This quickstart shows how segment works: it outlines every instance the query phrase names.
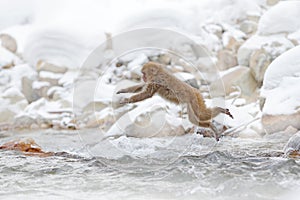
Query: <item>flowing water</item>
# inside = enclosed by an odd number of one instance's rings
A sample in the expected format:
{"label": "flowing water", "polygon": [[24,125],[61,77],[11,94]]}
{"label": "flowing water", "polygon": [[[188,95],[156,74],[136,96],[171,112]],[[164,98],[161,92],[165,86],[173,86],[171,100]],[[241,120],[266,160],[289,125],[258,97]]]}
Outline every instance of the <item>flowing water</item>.
{"label": "flowing water", "polygon": [[259,139],[223,138],[217,143],[212,139],[204,138],[199,135],[188,135],[171,138],[129,138],[124,136],[114,139],[98,140],[97,131],[86,131],[80,135],[76,132],[46,130],[48,131],[26,133],[14,132],[1,133],[0,144],[19,138],[32,138],[46,151],[58,152],[53,156],[48,157],[28,156],[16,151],[0,150],[0,199],[15,199],[19,198],[42,199],[166,199],[272,199],[298,199],[300,192],[300,162],[296,160],[282,157],[282,150],[290,135],[284,135],[276,134]]}

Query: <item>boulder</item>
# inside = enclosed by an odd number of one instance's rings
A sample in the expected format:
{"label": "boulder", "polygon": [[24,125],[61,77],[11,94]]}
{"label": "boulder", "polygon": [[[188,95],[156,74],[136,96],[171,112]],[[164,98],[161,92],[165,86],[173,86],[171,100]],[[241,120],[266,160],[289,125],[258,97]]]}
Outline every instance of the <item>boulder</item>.
{"label": "boulder", "polygon": [[256,32],[257,28],[257,23],[256,23],[252,21],[247,20],[243,21],[240,25],[240,30],[247,34],[252,34]]}
{"label": "boulder", "polygon": [[289,139],[289,140],[285,146],[284,149],[284,153],[286,156],[295,157],[300,157],[300,131],[296,133]]}
{"label": "boulder", "polygon": [[253,51],[250,57],[250,59],[249,66],[253,75],[259,86],[261,86],[263,81],[264,75],[267,68],[271,62],[271,58],[269,54],[263,48],[261,49],[260,49]]}
{"label": "boulder", "polygon": [[231,51],[224,49],[219,51],[217,56],[218,58],[217,66],[219,70],[225,70],[237,65],[237,58],[235,53]]}
{"label": "boulder", "polygon": [[264,14],[260,19],[258,26],[258,33],[261,35],[266,35],[284,33],[289,33],[294,32],[300,29],[300,20],[299,22],[300,14],[300,3],[297,1],[281,1],[281,2],[277,4],[264,13]]}
{"label": "boulder", "polygon": [[294,44],[283,35],[274,35],[266,36],[254,35],[251,37],[239,48],[237,56],[238,60],[238,64],[244,66],[249,66],[250,64],[251,56],[254,52],[263,48],[270,57],[271,60],[273,60],[280,55],[289,49],[293,48]]}
{"label": "boulder", "polygon": [[5,48],[13,53],[16,53],[17,49],[17,43],[15,39],[11,36],[8,34],[3,33],[1,34],[0,35],[0,42],[1,46]]}
{"label": "boulder", "polygon": [[156,96],[151,99],[146,100],[137,107],[124,115],[118,119],[112,127],[105,133],[104,137],[116,137],[124,135],[134,137],[153,137],[174,136],[181,135],[185,134],[181,119],[171,115],[166,111],[165,102],[159,97]]}
{"label": "boulder", "polygon": [[[225,72],[220,78],[213,82],[210,86],[210,90],[211,96],[215,96],[215,97],[227,95],[237,90],[241,92],[241,97],[245,97],[247,99],[251,98],[251,100],[254,96],[253,93],[255,92],[257,85],[256,81],[255,81],[249,68],[241,66],[237,66],[235,67],[230,69]],[[224,89],[222,86],[224,83]]]}
{"label": "boulder", "polygon": [[299,56],[300,52],[300,45],[283,54],[276,59],[270,64],[265,73],[264,80],[261,92],[261,96],[264,100],[264,104],[262,110],[262,122],[267,132],[272,133],[277,132],[283,130],[290,125],[300,130],[300,100],[300,92],[299,94],[300,87],[299,83],[300,81],[300,60]]}
{"label": "boulder", "polygon": [[29,103],[33,102],[39,99],[40,97],[40,96],[37,91],[33,89],[32,85],[34,81],[32,78],[24,77],[21,79],[22,83],[22,92],[26,98]]}
{"label": "boulder", "polygon": [[56,73],[65,73],[68,69],[67,67],[61,66],[56,65],[42,60],[39,60],[36,65],[37,71],[46,71]]}

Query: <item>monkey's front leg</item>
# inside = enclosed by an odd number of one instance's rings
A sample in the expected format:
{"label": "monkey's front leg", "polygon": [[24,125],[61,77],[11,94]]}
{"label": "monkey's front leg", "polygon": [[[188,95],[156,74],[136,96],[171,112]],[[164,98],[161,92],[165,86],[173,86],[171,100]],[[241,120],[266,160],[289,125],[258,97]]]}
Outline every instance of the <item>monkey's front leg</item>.
{"label": "monkey's front leg", "polygon": [[141,91],[142,89],[145,85],[146,84],[141,84],[137,85],[130,87],[122,89],[116,92],[116,94],[125,93],[135,93]]}
{"label": "monkey's front leg", "polygon": [[129,98],[125,98],[120,101],[120,104],[133,103],[144,100],[145,99],[152,97],[158,89],[159,87],[158,85],[150,83],[145,86],[143,91],[142,92],[132,96]]}

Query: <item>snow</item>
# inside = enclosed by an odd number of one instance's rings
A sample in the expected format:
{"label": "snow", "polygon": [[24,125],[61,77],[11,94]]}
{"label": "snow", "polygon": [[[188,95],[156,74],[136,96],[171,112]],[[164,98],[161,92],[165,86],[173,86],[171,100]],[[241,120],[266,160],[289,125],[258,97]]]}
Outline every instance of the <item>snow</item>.
{"label": "snow", "polygon": [[300,64],[300,60],[299,56],[300,52],[300,46],[298,46],[286,52],[272,62],[266,71],[263,85],[262,89],[261,94],[266,100],[263,110],[264,114],[274,115],[285,114],[292,114],[299,111],[300,101]]}
{"label": "snow", "polygon": [[1,68],[1,67],[5,66],[9,66],[9,65],[21,63],[21,60],[15,55],[6,49],[0,46],[0,70]]}
{"label": "snow", "polygon": [[45,81],[34,81],[32,84],[32,88],[35,89],[41,89],[39,88],[50,86],[50,83]]}
{"label": "snow", "polygon": [[62,78],[63,76],[63,74],[50,72],[48,71],[40,71],[39,73],[39,77],[42,78],[58,79]]}
{"label": "snow", "polygon": [[258,25],[258,33],[262,35],[266,35],[282,33],[289,33],[294,32],[300,29],[300,20],[299,22],[300,14],[300,2],[298,1],[280,1],[280,2],[268,10],[261,18]]}
{"label": "snow", "polygon": [[[23,77],[32,78],[36,76],[37,75],[36,71],[31,68],[28,64],[23,64],[16,66],[9,69],[1,70],[0,73],[0,77],[7,77],[8,82],[5,83],[5,87],[16,87],[20,90],[22,89],[22,85],[21,82]],[[1,86],[0,88],[1,90]]]}

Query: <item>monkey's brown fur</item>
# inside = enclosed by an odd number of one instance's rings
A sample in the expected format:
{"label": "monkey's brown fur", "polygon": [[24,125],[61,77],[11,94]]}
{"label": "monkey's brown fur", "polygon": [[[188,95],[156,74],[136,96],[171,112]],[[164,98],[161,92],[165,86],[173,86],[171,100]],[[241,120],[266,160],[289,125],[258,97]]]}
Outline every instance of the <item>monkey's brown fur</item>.
{"label": "monkey's brown fur", "polygon": [[144,65],[142,69],[143,77],[145,84],[138,85],[124,89],[118,91],[117,94],[121,93],[140,92],[140,93],[124,99],[120,101],[121,104],[138,102],[151,97],[157,92],[160,96],[169,101],[176,104],[187,104],[188,114],[189,120],[194,124],[198,126],[207,127],[211,127],[215,133],[216,131],[215,127],[211,124],[211,119],[217,116],[218,114],[223,113],[233,118],[233,117],[229,111],[230,110],[219,107],[207,108],[200,92],[195,88],[180,80],[163,68],[159,63],[149,62]]}

